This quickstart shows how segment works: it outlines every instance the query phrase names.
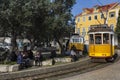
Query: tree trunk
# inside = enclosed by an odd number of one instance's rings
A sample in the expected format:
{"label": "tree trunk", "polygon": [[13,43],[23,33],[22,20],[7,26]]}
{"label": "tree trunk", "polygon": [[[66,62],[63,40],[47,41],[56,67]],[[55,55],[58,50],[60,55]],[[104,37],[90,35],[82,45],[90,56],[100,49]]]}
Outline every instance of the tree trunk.
{"label": "tree trunk", "polygon": [[65,50],[64,47],[61,42],[57,39],[56,40],[58,43],[60,47],[60,50],[62,51],[60,51],[63,56],[65,54]]}
{"label": "tree trunk", "polygon": [[15,32],[14,31],[13,29],[11,40],[11,46],[12,46],[11,50],[14,51],[17,49],[16,36]]}
{"label": "tree trunk", "polygon": [[28,39],[30,42],[30,49],[33,50],[35,45],[35,39]]}
{"label": "tree trunk", "polygon": [[11,40],[12,49],[11,50],[13,51],[17,49],[16,36],[13,36]]}

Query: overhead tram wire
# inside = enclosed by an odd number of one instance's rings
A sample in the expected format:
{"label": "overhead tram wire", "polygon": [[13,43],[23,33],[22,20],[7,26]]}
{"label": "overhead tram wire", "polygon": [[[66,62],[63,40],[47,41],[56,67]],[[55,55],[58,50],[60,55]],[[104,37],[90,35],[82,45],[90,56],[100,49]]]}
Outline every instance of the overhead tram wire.
{"label": "overhead tram wire", "polygon": [[[106,18],[103,12],[101,11],[102,14],[104,18],[104,24],[106,24],[107,17],[108,13],[108,7],[106,13]],[[99,0],[97,0],[100,5],[103,6],[103,2],[102,4]]]}
{"label": "overhead tram wire", "polygon": [[99,4],[103,6],[103,4],[98,0],[97,0]]}

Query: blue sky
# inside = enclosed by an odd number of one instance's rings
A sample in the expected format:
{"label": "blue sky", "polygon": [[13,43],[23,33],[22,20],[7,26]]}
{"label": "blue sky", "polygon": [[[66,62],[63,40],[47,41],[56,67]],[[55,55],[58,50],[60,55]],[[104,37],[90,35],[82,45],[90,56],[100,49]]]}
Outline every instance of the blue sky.
{"label": "blue sky", "polygon": [[120,2],[120,0],[76,0],[76,3],[73,7],[72,12],[73,16],[75,16],[80,13],[81,13],[83,8],[90,8],[96,5],[103,5],[112,3],[116,2]]}

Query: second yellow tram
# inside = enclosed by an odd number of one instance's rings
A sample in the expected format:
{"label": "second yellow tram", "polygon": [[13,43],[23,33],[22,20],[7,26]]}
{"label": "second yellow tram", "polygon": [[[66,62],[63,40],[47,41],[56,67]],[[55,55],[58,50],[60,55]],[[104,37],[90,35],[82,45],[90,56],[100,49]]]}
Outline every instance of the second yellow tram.
{"label": "second yellow tram", "polygon": [[114,61],[117,55],[115,52],[115,40],[116,42],[115,38],[116,40],[115,36],[116,37],[114,32],[111,28],[106,25],[92,25],[90,28],[89,32],[88,30],[89,40],[89,56],[92,58],[102,58],[107,59],[105,60],[109,62],[110,61]]}
{"label": "second yellow tram", "polygon": [[70,38],[69,45],[69,49],[70,51],[73,46],[74,46],[78,52],[81,51],[79,52],[83,52],[84,48],[84,38],[78,34],[73,34]]}

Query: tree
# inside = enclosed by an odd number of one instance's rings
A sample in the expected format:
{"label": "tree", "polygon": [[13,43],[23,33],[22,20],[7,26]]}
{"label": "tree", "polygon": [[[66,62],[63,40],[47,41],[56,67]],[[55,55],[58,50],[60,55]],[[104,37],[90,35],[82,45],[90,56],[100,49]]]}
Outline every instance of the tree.
{"label": "tree", "polygon": [[31,15],[27,15],[27,16],[29,20],[31,25],[27,27],[25,27],[25,32],[24,36],[25,34],[27,39],[28,38],[34,47],[34,43],[36,42],[39,43],[43,41],[44,41],[45,37],[46,39],[47,24],[46,19],[47,21],[46,17],[48,17],[48,10],[47,10],[49,3],[48,5],[48,0],[35,0],[37,1],[33,0],[30,0],[29,4],[26,6],[25,5],[25,9],[27,9],[27,11],[25,11]]}
{"label": "tree", "polygon": [[118,14],[119,14],[117,21],[117,23],[115,31],[116,32],[118,37],[118,41],[120,42],[120,9]]}
{"label": "tree", "polygon": [[60,43],[61,38],[62,40],[64,36],[65,38],[64,33],[67,31],[65,30],[69,30],[67,28],[69,27],[71,23],[70,23],[72,20],[72,16],[71,11],[72,7],[75,3],[75,0],[55,0],[51,3],[50,12],[50,18],[51,22],[50,20],[51,25],[49,26],[52,32],[51,31],[51,35],[53,35],[53,38],[59,43],[61,50],[62,53],[64,49],[63,50],[63,45],[61,41]]}
{"label": "tree", "polygon": [[45,22],[45,17],[47,12],[46,11],[47,7],[46,9],[47,0],[35,0],[37,1],[31,0],[1,0],[0,9],[0,22],[3,33],[10,34],[10,35],[12,38],[12,45],[14,49],[17,46],[16,41],[17,36],[23,36],[27,38],[32,42],[39,38],[40,37],[44,35],[42,35],[46,28],[45,25],[44,20]]}
{"label": "tree", "polygon": [[10,37],[11,35],[12,40],[11,41],[13,48],[13,49],[17,46],[16,41],[17,35],[20,35],[21,31],[23,31],[23,25],[22,25],[24,21],[24,16],[25,18],[24,13],[24,11],[22,11],[22,7],[24,4],[24,0],[14,0],[16,1],[12,0],[1,0],[1,2],[0,7],[1,5],[0,10],[0,16],[1,20],[0,21],[1,27],[2,27],[5,34],[7,34],[5,33],[9,34]]}
{"label": "tree", "polygon": [[13,48],[17,46],[16,42],[16,38],[19,36],[22,36],[30,40],[30,42],[34,45],[35,42],[48,42],[54,39],[60,44],[60,45],[62,49],[62,45],[59,40],[65,36],[63,33],[67,34],[69,33],[69,29],[68,28],[71,24],[72,17],[71,12],[72,6],[74,5],[75,1],[76,0],[52,0],[54,1],[48,0],[1,0],[0,7],[0,24],[1,30],[4,36],[6,34],[12,37],[12,44]]}

